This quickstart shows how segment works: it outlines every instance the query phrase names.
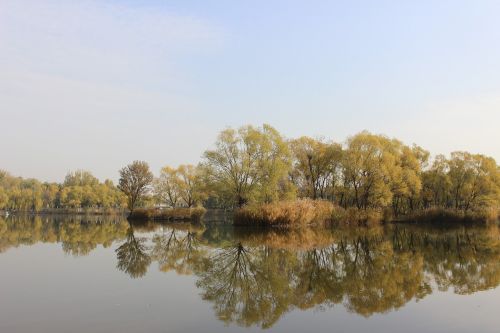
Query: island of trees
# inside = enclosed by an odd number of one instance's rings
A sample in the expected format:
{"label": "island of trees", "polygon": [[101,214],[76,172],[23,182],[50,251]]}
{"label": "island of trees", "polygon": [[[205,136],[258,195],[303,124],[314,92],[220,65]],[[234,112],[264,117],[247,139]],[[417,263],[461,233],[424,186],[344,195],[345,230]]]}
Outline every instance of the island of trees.
{"label": "island of trees", "polygon": [[42,183],[33,179],[21,179],[4,172],[0,172],[0,209],[12,211],[29,211],[38,212],[63,209],[77,211],[100,210],[127,210],[133,215],[150,219],[161,218],[168,211],[176,216],[182,216],[182,207],[201,214],[201,208],[195,207],[236,209],[235,221],[243,223],[272,224],[305,224],[327,219],[344,223],[368,224],[383,221],[409,219],[414,221],[448,219],[490,221],[497,220],[500,203],[500,168],[492,157],[460,151],[431,157],[430,153],[417,145],[409,146],[398,140],[364,131],[348,138],[344,143],[338,143],[307,137],[287,139],[270,125],[260,127],[244,126],[237,129],[227,128],[220,133],[212,150],[206,150],[199,165],[165,166],[155,178],[146,162],[136,161],[120,170],[120,179],[117,187],[109,180],[101,183],[87,171],[77,171],[68,174],[62,184]]}

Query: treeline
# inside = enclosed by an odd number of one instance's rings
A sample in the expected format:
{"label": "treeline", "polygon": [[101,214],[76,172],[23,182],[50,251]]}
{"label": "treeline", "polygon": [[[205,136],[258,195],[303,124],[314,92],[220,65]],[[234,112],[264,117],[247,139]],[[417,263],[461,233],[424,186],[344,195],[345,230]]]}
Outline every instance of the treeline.
{"label": "treeline", "polygon": [[448,157],[441,155],[431,158],[430,153],[417,145],[409,146],[396,139],[370,133],[365,131],[348,138],[344,143],[338,143],[307,137],[287,139],[271,126],[263,125],[262,127],[244,126],[237,129],[227,128],[220,133],[213,149],[206,150],[199,165],[182,165],[176,168],[166,166],[162,168],[158,177],[154,176],[146,162],[136,161],[120,170],[119,184],[115,187],[111,181],[101,183],[88,172],[80,171],[68,175],[63,184],[43,183],[13,177],[4,172],[0,174],[0,208],[20,210],[38,210],[42,208],[125,207],[132,211],[137,207],[186,207],[203,206],[207,208],[237,208],[249,204],[269,203],[300,198],[323,199],[347,209],[388,211],[396,217],[424,209],[441,208],[467,212],[500,207],[500,168],[494,159],[483,155],[464,152],[454,152]]}
{"label": "treeline", "polygon": [[45,210],[49,210],[67,209],[73,212],[83,209],[99,209],[118,208],[125,207],[126,198],[120,190],[109,179],[102,183],[88,171],[78,171],[68,173],[63,183],[55,183],[41,182],[35,179],[24,179],[20,177],[15,177],[4,171],[0,171],[0,209],[16,211],[28,211],[37,212]]}
{"label": "treeline", "polygon": [[[449,158],[441,155],[431,158],[429,152],[417,145],[407,146],[400,141],[381,135],[375,135],[365,131],[350,137],[343,144],[305,137],[288,140],[270,125],[260,127],[246,126],[237,129],[226,129],[219,134],[214,149],[205,152],[201,163],[197,166],[182,165],[178,168],[164,167],[158,178],[154,179],[145,163],[141,162],[152,191],[144,191],[145,197],[154,197],[153,201],[173,207],[203,205],[207,207],[235,208],[254,203],[266,203],[297,198],[307,198],[328,200],[343,208],[390,210],[393,215],[398,216],[418,210],[436,207],[458,210],[464,212],[500,206],[500,168],[494,159],[483,155],[464,152],[453,152]],[[127,176],[122,170],[121,182],[126,184]]]}

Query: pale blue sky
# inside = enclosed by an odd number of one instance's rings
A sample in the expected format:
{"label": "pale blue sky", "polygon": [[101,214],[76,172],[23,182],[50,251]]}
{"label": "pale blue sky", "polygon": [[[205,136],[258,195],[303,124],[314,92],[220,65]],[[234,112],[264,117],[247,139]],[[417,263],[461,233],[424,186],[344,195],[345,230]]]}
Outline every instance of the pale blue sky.
{"label": "pale blue sky", "polygon": [[306,135],[342,141],[348,136],[365,129],[421,145],[433,153],[448,153],[454,150],[468,150],[500,158],[500,1],[494,1],[176,1],[88,1],[0,0],[0,167],[16,175],[54,181],[61,181],[68,170],[89,169],[98,177],[116,179],[118,168],[135,159],[148,160],[156,174],[161,166],[198,162],[204,150],[212,145],[219,131],[228,126],[269,123],[288,137]]}

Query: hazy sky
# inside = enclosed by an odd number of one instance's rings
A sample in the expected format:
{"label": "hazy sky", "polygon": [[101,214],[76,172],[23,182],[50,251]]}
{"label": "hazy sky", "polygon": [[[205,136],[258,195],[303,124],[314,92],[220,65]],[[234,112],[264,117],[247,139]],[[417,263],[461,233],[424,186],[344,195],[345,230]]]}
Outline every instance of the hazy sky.
{"label": "hazy sky", "polygon": [[319,136],[340,141],[364,129],[398,138],[409,144],[416,143],[436,154],[461,149],[486,154],[500,159],[500,1],[402,1],[233,1],[123,1],[100,0],[90,1],[0,0],[0,167],[16,175],[60,182],[69,170],[88,169],[100,178],[116,179],[119,168],[136,158],[148,161],[156,174],[161,166],[198,162],[204,150],[212,145],[219,131],[228,126],[269,123],[288,137],[304,135]]}

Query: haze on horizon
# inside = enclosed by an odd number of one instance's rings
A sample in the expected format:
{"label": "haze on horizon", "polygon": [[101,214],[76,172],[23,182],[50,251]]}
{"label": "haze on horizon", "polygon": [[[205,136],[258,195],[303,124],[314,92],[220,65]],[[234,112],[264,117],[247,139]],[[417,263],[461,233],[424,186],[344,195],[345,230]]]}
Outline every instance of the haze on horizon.
{"label": "haze on horizon", "polygon": [[489,155],[500,161],[500,26],[498,1],[354,1],[254,1],[250,2],[220,1],[114,1],[2,0],[0,4],[0,167],[16,175],[60,182],[68,171],[79,169],[89,170],[100,179],[116,179],[119,168],[136,159],[148,161],[155,173],[165,164],[198,163],[203,152],[213,144],[219,131],[229,126],[269,123],[287,137],[320,136],[340,142],[364,129],[420,145],[434,154],[462,150]]}

